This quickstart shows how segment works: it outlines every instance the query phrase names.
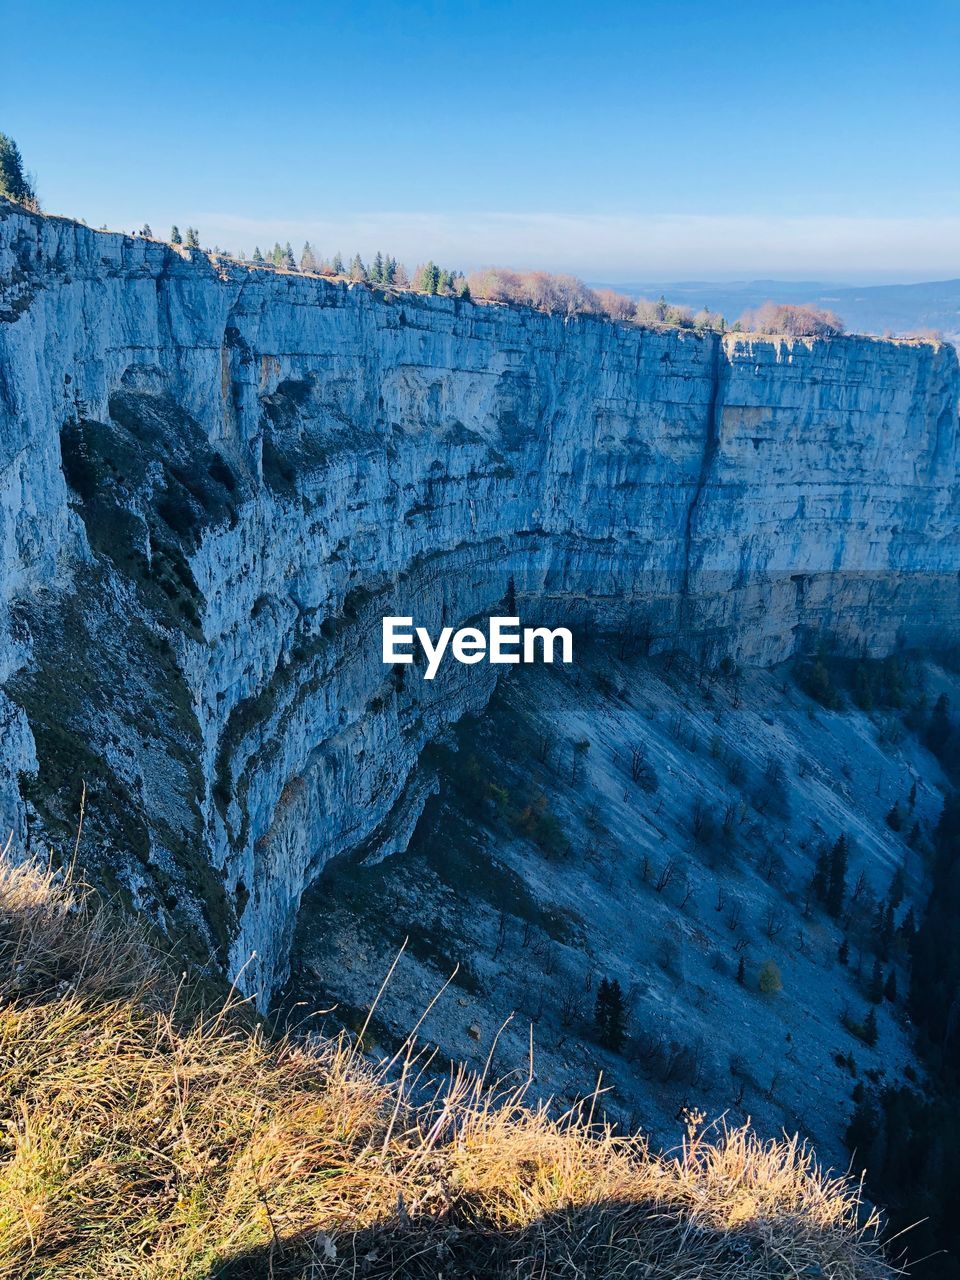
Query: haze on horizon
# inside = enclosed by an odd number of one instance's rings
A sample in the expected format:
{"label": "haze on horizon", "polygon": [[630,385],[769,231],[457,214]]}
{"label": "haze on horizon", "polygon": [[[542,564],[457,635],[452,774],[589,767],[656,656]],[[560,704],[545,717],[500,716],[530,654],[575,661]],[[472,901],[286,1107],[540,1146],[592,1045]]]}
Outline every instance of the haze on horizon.
{"label": "haze on horizon", "polygon": [[851,0],[843,6],[812,0],[799,9],[746,0],[736,6],[689,0],[680,25],[674,3],[613,1],[587,11],[573,0],[452,4],[426,2],[292,3],[273,13],[249,3],[146,7],[99,0],[82,8],[57,0],[42,6],[8,0],[5,25],[17,48],[0,88],[0,126],[18,140],[47,210],[117,229],[197,225],[204,244],[244,250],[309,239],[323,254],[387,251],[412,264],[428,258],[466,270],[489,263],[569,272],[615,284],[641,280],[802,279],[860,284],[960,277],[960,171],[955,130],[960,106],[955,60],[960,41],[960,8],[951,0],[929,0],[909,8],[894,0]]}

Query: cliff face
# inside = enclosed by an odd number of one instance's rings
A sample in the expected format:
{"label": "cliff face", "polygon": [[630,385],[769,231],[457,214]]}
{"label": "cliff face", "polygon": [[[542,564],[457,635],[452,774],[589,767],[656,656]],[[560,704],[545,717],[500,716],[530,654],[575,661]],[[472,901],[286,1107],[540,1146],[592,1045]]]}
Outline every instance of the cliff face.
{"label": "cliff face", "polygon": [[431,781],[416,768],[424,744],[491,693],[490,668],[447,663],[436,681],[380,663],[380,617],[405,612],[431,628],[498,611],[512,575],[524,617],[625,629],[649,642],[769,664],[789,655],[808,631],[827,630],[875,651],[956,631],[960,550],[956,522],[958,363],[953,347],[853,339],[791,342],[644,330],[223,266],[155,244],[0,208],[0,821],[17,842],[60,836],[75,823],[81,779],[87,783],[90,858],[139,903],[240,969],[247,988],[269,992],[281,974],[300,893],[332,856],[362,847],[377,855],[404,845]]}

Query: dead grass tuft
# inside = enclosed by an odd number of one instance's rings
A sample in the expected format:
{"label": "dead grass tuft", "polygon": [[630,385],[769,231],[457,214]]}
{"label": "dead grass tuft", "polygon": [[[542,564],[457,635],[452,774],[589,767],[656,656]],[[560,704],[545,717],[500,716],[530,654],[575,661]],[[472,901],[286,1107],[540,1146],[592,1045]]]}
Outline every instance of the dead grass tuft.
{"label": "dead grass tuft", "polygon": [[162,955],[136,926],[57,873],[2,862],[0,880],[0,1278],[199,1280],[252,1277],[440,1276],[729,1278],[819,1276],[840,1280],[891,1275],[876,1240],[877,1220],[861,1210],[856,1187],[820,1172],[811,1153],[795,1140],[763,1144],[746,1129],[691,1130],[679,1153],[668,1158],[594,1123],[580,1109],[557,1119],[546,1107],[525,1105],[523,1088],[500,1094],[464,1072],[453,1072],[426,1102],[412,1043],[404,1063],[374,1068],[346,1038],[308,1043],[270,1039],[230,1002],[212,1010],[189,998]]}

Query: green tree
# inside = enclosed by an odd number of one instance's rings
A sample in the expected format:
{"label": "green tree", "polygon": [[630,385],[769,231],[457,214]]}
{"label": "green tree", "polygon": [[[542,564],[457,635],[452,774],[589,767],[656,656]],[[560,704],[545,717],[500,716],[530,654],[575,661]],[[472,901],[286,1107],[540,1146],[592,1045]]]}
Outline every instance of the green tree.
{"label": "green tree", "polygon": [[951,735],[952,727],[949,712],[949,699],[946,693],[941,693],[934,706],[925,734],[925,743],[932,752],[939,757],[943,754]]}
{"label": "green tree", "polygon": [[854,680],[854,700],[861,709],[868,712],[874,708],[874,695],[869,672],[865,664],[861,663],[856,668]]}
{"label": "green tree", "polygon": [[183,238],[178,227],[175,223],[171,228],[170,239],[170,243],[174,245],[181,245],[183,242]]}
{"label": "green tree", "polygon": [[256,245],[252,257],[252,263],[260,265],[264,263],[264,259],[260,247]]}
{"label": "green tree", "polygon": [[871,1006],[862,1025],[862,1040],[870,1047],[874,1047],[878,1039],[878,1028],[876,1010]]}
{"label": "green tree", "polygon": [[414,288],[429,295],[436,295],[438,291],[440,278],[440,269],[430,260],[429,262],[419,268],[414,280]]}
{"label": "green tree", "polygon": [[142,228],[141,235],[146,238],[153,238],[153,233],[149,223],[144,223]]}
{"label": "green tree", "polygon": [[888,899],[892,908],[896,909],[902,903],[906,887],[906,876],[904,864],[902,862],[896,869],[892,877],[888,895]]}
{"label": "green tree", "polygon": [[829,670],[822,657],[818,657],[801,669],[801,683],[806,693],[828,709],[836,709],[839,704],[839,698],[833,686]]}
{"label": "green tree", "polygon": [[371,266],[369,275],[372,282],[377,283],[384,283],[384,259],[379,249],[375,255]]}
{"label": "green tree", "polygon": [[29,205],[36,205],[36,194],[33,184],[25,172],[21,153],[16,142],[6,134],[0,132],[0,194],[12,200]]}
{"label": "green tree", "polygon": [[314,251],[309,241],[306,241],[304,245],[300,260],[300,269],[305,272],[315,273],[318,269],[318,261]]}
{"label": "green tree", "polygon": [[884,992],[884,979],[881,964],[879,959],[875,959],[868,989],[868,997],[873,1004],[878,1004],[882,1001]]}
{"label": "green tree", "polygon": [[846,879],[849,851],[846,834],[841,833],[831,851],[830,857],[826,904],[829,914],[838,919],[842,913],[846,894]]}
{"label": "green tree", "polygon": [[761,968],[758,979],[759,991],[766,996],[776,994],[782,990],[782,979],[778,966],[771,958],[765,962]]}
{"label": "green tree", "polygon": [[609,980],[605,978],[599,983],[595,1006],[595,1026],[598,1039],[603,1046],[615,1052],[620,1052],[625,1038],[625,1011],[621,986],[617,979]]}
{"label": "green tree", "polygon": [[825,903],[828,897],[830,878],[830,864],[831,860],[830,847],[824,842],[820,843],[814,871],[811,881],[811,888],[816,898],[821,902]]}
{"label": "green tree", "polygon": [[339,251],[337,251],[334,256],[331,264],[333,273],[336,275],[344,275],[344,264],[343,259]]}
{"label": "green tree", "polygon": [[200,249],[199,234],[198,229],[191,227],[187,228],[185,243],[187,248],[196,249]]}
{"label": "green tree", "polygon": [[355,281],[364,282],[368,279],[366,268],[358,252],[352,260],[350,266],[350,278]]}

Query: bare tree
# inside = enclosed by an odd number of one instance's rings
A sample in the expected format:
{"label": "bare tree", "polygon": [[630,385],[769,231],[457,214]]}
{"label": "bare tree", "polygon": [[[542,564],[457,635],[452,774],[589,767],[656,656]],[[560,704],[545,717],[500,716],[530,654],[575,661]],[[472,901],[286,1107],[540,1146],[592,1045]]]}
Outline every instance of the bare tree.
{"label": "bare tree", "polygon": [[659,874],[654,884],[655,891],[659,894],[665,890],[674,878],[676,868],[676,864],[674,858],[669,858],[661,869]]}
{"label": "bare tree", "polygon": [[771,905],[768,909],[765,917],[764,930],[766,935],[771,941],[775,938],[782,932],[785,923],[783,915],[775,906]]}

